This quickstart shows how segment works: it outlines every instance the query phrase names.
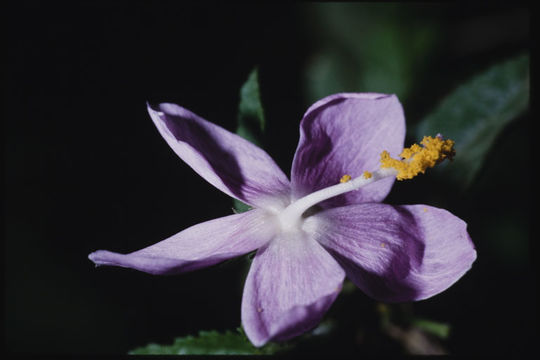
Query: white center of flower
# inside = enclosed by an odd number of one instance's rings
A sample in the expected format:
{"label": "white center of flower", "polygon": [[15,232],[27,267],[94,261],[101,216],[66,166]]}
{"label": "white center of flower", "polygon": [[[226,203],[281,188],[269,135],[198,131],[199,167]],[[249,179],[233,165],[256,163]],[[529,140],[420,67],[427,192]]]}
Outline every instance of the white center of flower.
{"label": "white center of flower", "polygon": [[293,202],[279,213],[277,217],[283,231],[298,229],[302,223],[302,214],[307,210],[318,203],[341,194],[352,191],[357,190],[362,187],[371,183],[390,176],[396,177],[397,171],[393,168],[382,168],[372,173],[368,176],[362,175],[356,178],[334,185],[322,189],[309,194]]}

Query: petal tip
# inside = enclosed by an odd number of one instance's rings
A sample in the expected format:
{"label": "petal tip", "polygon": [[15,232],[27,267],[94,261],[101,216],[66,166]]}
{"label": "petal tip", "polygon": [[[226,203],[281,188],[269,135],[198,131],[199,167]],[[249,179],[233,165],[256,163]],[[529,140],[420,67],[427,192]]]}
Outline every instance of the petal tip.
{"label": "petal tip", "polygon": [[94,261],[95,255],[96,252],[93,252],[89,254],[88,257],[89,260]]}
{"label": "petal tip", "polygon": [[88,259],[94,263],[96,267],[107,264],[106,258],[109,253],[110,255],[110,252],[105,250],[98,250],[93,252],[88,255]]}
{"label": "petal tip", "polygon": [[164,113],[160,110],[161,108],[161,104],[156,105],[152,105],[148,100],[146,103],[147,110],[152,117],[153,114],[157,115],[161,115]]}
{"label": "petal tip", "polygon": [[100,250],[93,252],[88,255],[88,259],[93,262],[96,267],[100,266],[99,260],[98,259]]}

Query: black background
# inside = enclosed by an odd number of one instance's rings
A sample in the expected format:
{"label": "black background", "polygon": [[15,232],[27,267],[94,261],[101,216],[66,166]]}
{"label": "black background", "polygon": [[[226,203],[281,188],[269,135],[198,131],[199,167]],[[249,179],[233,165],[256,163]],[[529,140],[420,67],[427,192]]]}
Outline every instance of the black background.
{"label": "black background", "polygon": [[[201,179],[171,151],[155,129],[146,112],[146,102],[175,102],[234,132],[239,89],[254,66],[259,66],[263,100],[268,126],[265,148],[287,174],[298,138],[298,122],[309,104],[302,93],[302,69],[318,39],[307,30],[306,4],[259,5],[210,3],[134,2],[55,4],[22,1],[2,9],[5,44],[3,127],[4,131],[4,319],[5,343],[8,353],[122,353],[151,342],[170,343],[173,338],[211,329],[224,330],[239,327],[242,284],[238,279],[246,264],[240,260],[176,277],[158,277],[120,268],[95,268],[86,255],[99,248],[126,253],[150,245],[194,224],[231,213],[231,199]],[[476,241],[474,222],[469,229],[479,250],[479,258],[472,271],[446,293],[414,305],[417,313],[451,323],[453,334],[447,345],[452,353],[522,353],[530,346],[536,314],[535,279],[526,258],[512,265],[501,262],[487,241]],[[450,47],[444,61],[434,66],[438,74],[424,85],[424,91],[405,105],[407,114],[421,114],[425,103],[433,101],[455,83],[477,70],[478,63],[516,53],[528,47],[527,31],[502,45],[466,53]],[[529,173],[524,171],[522,180],[512,180],[507,188],[500,179],[481,178],[472,205],[465,194],[455,196],[451,210],[466,219],[480,217],[485,225],[496,208],[511,207],[528,235]],[[433,10],[450,32],[466,19],[497,17],[506,27],[522,27],[529,17],[526,8],[498,4],[490,7],[455,3]],[[527,116],[507,128],[506,132],[512,140],[498,139],[498,147],[529,152]],[[332,311],[337,315],[350,308],[368,319],[376,303],[357,291],[350,299],[338,299]],[[354,339],[346,337],[327,346],[327,351],[397,352],[383,340],[363,348],[346,345]],[[405,195],[391,193],[389,203],[415,203],[415,188],[404,184]],[[488,174],[498,174],[496,160],[488,163]],[[494,34],[469,34],[472,38]]]}

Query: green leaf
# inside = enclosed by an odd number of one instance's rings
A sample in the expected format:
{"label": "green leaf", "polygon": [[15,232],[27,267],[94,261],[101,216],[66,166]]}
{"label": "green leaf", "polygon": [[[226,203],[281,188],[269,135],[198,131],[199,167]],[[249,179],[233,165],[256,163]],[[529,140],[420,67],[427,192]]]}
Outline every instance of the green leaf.
{"label": "green leaf", "polygon": [[412,325],[421,330],[425,332],[436,336],[442,339],[448,338],[450,331],[450,325],[446,323],[442,323],[431,320],[423,319],[416,319],[412,321]]}
{"label": "green leaf", "polygon": [[451,180],[465,187],[470,185],[481,168],[483,162],[496,138],[508,123],[524,112],[529,106],[529,55],[522,55],[494,66],[459,87],[442,101],[435,111],[429,115],[419,123],[414,131],[416,137],[419,141],[425,134],[433,136],[440,132],[445,138],[451,138],[456,142],[455,147],[457,153],[453,162],[439,166],[438,170]]}
{"label": "green leaf", "polygon": [[240,89],[240,101],[239,105],[237,134],[243,137],[257,145],[261,146],[261,140],[263,132],[265,128],[265,122],[262,104],[260,97],[260,93],[258,77],[258,69],[255,67],[249,75],[247,80]]}
{"label": "green leaf", "polygon": [[250,206],[234,198],[233,199],[233,211],[236,213],[241,213],[250,210],[251,208]]}
{"label": "green leaf", "polygon": [[[262,143],[262,137],[265,126],[264,114],[262,104],[260,97],[260,93],[258,77],[258,69],[254,68],[249,75],[247,80],[240,89],[240,98],[238,114],[238,125],[236,133],[251,142],[261,147]],[[250,210],[250,206],[236,199],[233,199],[233,209],[236,214]]]}
{"label": "green leaf", "polygon": [[191,336],[176,338],[172,345],[160,345],[153,343],[146,346],[134,349],[128,354],[135,355],[249,355],[272,354],[283,350],[286,347],[279,344],[271,343],[260,348],[254,347],[249,341],[241,329],[239,328],[236,332],[228,331],[224,333],[220,333],[216,331],[200,331],[197,337]]}

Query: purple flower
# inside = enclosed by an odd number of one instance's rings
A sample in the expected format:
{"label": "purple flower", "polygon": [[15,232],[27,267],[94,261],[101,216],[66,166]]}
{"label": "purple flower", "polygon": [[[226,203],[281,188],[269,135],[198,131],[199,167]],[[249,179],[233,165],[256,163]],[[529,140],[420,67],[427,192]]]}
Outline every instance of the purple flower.
{"label": "purple flower", "polygon": [[[225,193],[253,207],[250,211],[223,217],[195,225],[149,247],[127,254],[99,250],[88,256],[95,264],[127,267],[153,274],[176,274],[204,267],[257,250],[245,283],[241,308],[243,328],[254,346],[261,346],[270,340],[286,340],[313,328],[321,319],[338,295],[346,276],[368,295],[383,302],[399,302],[425,299],[445,290],[469,270],[477,255],[463,221],[445,210],[425,205],[392,206],[380,203],[390,191],[398,173],[394,167],[381,165],[381,152],[385,154],[386,160],[404,153],[405,123],[402,107],[396,96],[370,93],[340,93],[319,100],[308,109],[300,123],[300,139],[293,161],[290,181],[266,152],[244,139],[203,119],[186,109],[173,104],[162,104],[148,110],[160,133],[177,155],[206,180]],[[400,164],[420,163],[415,147]]]}

